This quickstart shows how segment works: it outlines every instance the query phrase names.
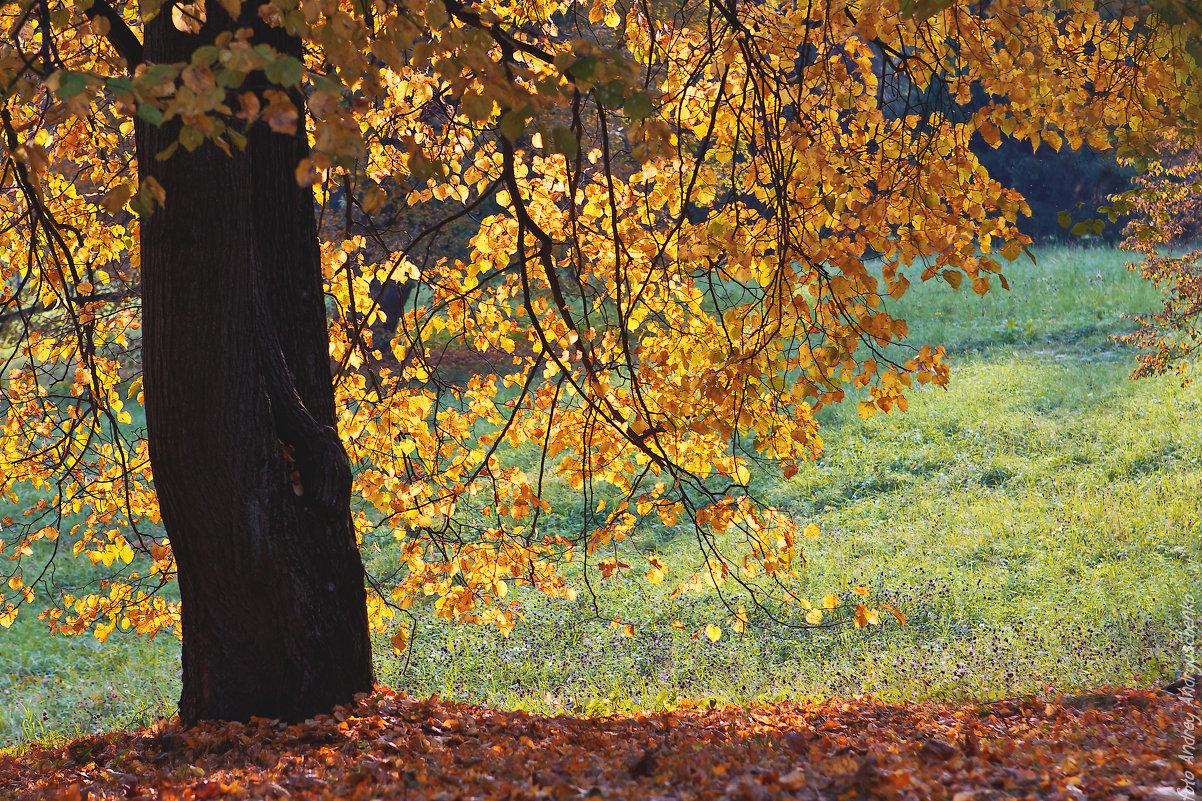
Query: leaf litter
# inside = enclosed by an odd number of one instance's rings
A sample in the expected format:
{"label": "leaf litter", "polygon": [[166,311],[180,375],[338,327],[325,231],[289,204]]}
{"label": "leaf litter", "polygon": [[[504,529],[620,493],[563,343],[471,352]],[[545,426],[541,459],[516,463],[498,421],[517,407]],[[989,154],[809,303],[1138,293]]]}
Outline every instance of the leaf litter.
{"label": "leaf litter", "polygon": [[1047,700],[1030,697],[980,704],[884,703],[867,698],[716,708],[703,704],[669,711],[605,717],[540,716],[430,699],[416,699],[383,687],[355,704],[295,725],[254,718],[249,724],[208,722],[187,730],[168,720],[141,731],[102,734],[51,747],[36,745],[0,756],[0,798],[61,800],[134,799],[177,801],[196,799],[399,799],[418,801],[462,799],[534,800],[609,799],[769,801],[775,799],[943,799],[969,801],[1009,798],[1056,799],[1146,799],[1160,801],[1191,798],[1185,777],[1202,773],[1193,731],[1202,711],[1196,701],[1142,689]]}

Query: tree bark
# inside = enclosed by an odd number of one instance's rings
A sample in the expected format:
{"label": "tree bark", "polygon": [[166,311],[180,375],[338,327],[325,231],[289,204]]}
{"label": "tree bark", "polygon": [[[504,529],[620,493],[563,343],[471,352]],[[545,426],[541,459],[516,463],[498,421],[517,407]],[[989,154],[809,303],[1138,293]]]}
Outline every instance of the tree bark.
{"label": "tree bark", "polygon": [[[203,719],[245,720],[253,716],[301,721],[373,688],[363,569],[350,518],[350,468],[337,436],[312,193],[295,185],[294,166],[307,149],[302,126],[299,137],[276,134],[258,124],[247,131],[248,147],[229,156],[208,143],[160,161],[154,156],[178,138],[178,123],[157,127],[138,122],[136,144],[140,175],[157,179],[166,191],[166,204],[141,222],[145,402],[151,461],[164,525],[176,558],[182,604],[183,664],[180,718],[187,726]],[[188,62],[194,49],[235,24],[211,3],[209,23],[196,36],[175,31],[165,11],[145,26],[144,58],[157,63]],[[254,3],[246,3],[245,15],[255,15]]]}

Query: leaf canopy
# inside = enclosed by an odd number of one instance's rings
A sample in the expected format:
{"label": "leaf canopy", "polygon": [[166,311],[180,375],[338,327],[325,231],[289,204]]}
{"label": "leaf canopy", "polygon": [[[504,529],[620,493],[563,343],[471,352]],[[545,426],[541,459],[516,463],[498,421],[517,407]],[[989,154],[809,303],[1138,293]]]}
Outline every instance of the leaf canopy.
{"label": "leaf canopy", "polygon": [[[644,567],[621,563],[617,546],[644,520],[691,523],[699,533],[696,573],[672,577],[677,594],[713,586],[741,596],[759,619],[804,625],[877,624],[877,611],[827,595],[820,611],[793,595],[808,523],[757,503],[749,483],[754,461],[769,460],[788,478],[823,447],[814,413],[853,394],[862,417],[907,407],[907,391],[949,380],[942,347],[908,342],[903,297],[915,279],[988,292],[1029,243],[1019,226],[1027,204],[988,175],[969,149],[970,139],[1142,153],[1161,131],[1198,118],[1198,20],[1164,1],[1145,7],[1069,0],[791,2],[561,0],[285,0],[176,4],[27,0],[0,8],[0,113],[3,387],[0,491],[12,502],[41,497],[11,528],[5,626],[37,590],[55,595],[44,617],[58,633],[177,630],[179,609],[161,594],[176,572],[161,530],[144,434],[127,408],[141,403],[138,221],[172,201],[152,179],[138,184],[131,140],[138,125],[174,126],[180,148],[243,149],[249,125],[309,136],[313,154],[295,169],[321,206],[323,265],[331,307],[331,356],[338,366],[339,432],[356,467],[357,525],[365,541],[393,541],[398,557],[371,579],[370,618],[383,631],[418,598],[433,596],[438,616],[512,629],[519,613],[508,588],[526,584],[558,598],[576,595],[559,568],[572,561],[603,574]],[[56,590],[32,549],[42,539],[114,570],[102,587],[77,596]],[[151,64],[141,58],[141,24],[160,12],[197,43],[187,62]],[[578,533],[546,524],[556,486],[580,493],[586,511]],[[490,363],[467,381],[450,381],[439,354],[467,349]],[[406,303],[381,325],[387,283],[407,281]],[[526,447],[544,454],[530,471],[503,457]],[[284,35],[304,42],[303,60],[269,44]],[[665,566],[651,557],[647,580],[665,581]],[[749,618],[742,608],[727,624],[739,631]]]}

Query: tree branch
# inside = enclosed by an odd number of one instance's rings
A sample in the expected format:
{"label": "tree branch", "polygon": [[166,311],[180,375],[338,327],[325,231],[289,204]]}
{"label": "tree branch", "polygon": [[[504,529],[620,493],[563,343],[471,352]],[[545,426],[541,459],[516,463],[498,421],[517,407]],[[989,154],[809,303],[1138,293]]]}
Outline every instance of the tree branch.
{"label": "tree branch", "polygon": [[109,28],[106,38],[120,57],[124,59],[130,72],[142,61],[143,53],[142,43],[117,10],[110,4],[109,0],[93,0],[92,6],[84,12],[90,22],[100,16],[108,22]]}

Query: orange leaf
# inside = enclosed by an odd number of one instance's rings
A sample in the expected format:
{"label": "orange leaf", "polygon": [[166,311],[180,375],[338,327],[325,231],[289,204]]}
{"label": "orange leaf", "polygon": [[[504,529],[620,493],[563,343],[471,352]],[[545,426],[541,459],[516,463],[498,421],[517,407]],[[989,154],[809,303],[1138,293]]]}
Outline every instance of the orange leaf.
{"label": "orange leaf", "polygon": [[890,612],[898,621],[900,625],[905,625],[907,618],[903,613],[891,604],[887,603],[882,603],[880,606]]}

